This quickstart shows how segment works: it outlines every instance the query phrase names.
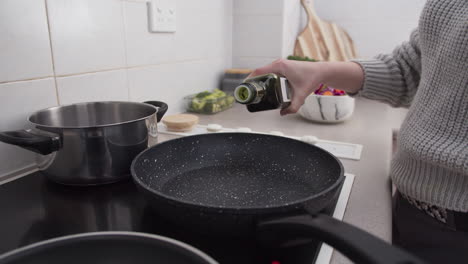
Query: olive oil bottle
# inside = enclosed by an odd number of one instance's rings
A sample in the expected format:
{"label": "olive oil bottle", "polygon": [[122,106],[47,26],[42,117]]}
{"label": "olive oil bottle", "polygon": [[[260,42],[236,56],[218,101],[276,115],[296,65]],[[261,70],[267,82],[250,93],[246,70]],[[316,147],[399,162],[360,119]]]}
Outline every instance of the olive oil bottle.
{"label": "olive oil bottle", "polygon": [[246,104],[248,111],[253,112],[283,108],[289,106],[291,99],[289,85],[286,79],[275,74],[271,74],[262,75],[247,79],[235,88],[234,95],[236,101],[242,104]]}

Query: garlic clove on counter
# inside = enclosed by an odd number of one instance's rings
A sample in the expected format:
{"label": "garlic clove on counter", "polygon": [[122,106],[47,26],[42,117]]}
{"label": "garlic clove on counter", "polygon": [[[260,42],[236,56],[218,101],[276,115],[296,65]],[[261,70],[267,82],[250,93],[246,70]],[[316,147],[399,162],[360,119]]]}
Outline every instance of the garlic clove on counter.
{"label": "garlic clove on counter", "polygon": [[221,131],[223,127],[221,125],[217,124],[208,124],[207,127],[207,131],[210,132],[217,132]]}
{"label": "garlic clove on counter", "polygon": [[314,144],[318,142],[318,138],[314,136],[308,135],[301,137],[300,140],[306,143],[313,144]]}

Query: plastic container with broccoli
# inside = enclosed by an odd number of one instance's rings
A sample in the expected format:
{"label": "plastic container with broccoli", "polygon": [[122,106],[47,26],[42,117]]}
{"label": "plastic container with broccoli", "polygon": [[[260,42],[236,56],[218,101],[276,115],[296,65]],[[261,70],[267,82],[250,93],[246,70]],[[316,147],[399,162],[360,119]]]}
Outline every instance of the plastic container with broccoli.
{"label": "plastic container with broccoli", "polygon": [[184,98],[187,106],[187,111],[192,112],[206,114],[214,114],[225,110],[231,107],[235,101],[234,97],[216,88],[213,92],[206,91],[193,95],[188,96]]}

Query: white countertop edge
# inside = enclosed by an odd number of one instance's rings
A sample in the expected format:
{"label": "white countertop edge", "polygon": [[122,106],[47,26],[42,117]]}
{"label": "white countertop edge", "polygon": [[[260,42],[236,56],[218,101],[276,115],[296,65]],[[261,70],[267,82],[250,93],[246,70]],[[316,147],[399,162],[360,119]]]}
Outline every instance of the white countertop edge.
{"label": "white countertop edge", "polygon": [[0,185],[2,185],[15,180],[21,178],[37,171],[39,171],[39,170],[36,164],[30,164],[18,170],[11,172],[0,177]]}
{"label": "white countertop edge", "polygon": [[[333,217],[340,220],[343,220],[344,215],[346,207],[348,202],[355,176],[353,174],[345,173],[346,178],[343,184],[343,186],[334,212]],[[322,243],[319,253],[316,260],[315,264],[326,264],[330,263],[334,249],[326,243]]]}

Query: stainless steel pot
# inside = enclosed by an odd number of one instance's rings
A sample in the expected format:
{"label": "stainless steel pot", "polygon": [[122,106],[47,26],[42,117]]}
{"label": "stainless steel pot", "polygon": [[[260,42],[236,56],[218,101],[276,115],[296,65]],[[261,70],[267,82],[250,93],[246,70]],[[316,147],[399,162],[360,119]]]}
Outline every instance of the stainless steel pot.
{"label": "stainless steel pot", "polygon": [[168,107],[165,103],[156,101],[144,102],[146,103],[126,102],[93,102],[54,107],[39,111],[31,115],[28,120],[36,127],[32,129],[4,132],[0,133],[0,141],[10,144],[16,145],[43,155],[39,163],[39,167],[48,178],[59,183],[69,185],[95,185],[115,182],[130,177],[130,166],[133,159],[136,155],[148,147],[148,136],[157,138],[157,122],[161,120]]}

